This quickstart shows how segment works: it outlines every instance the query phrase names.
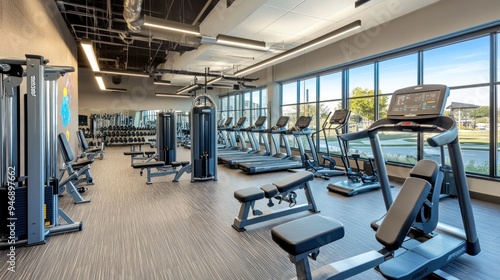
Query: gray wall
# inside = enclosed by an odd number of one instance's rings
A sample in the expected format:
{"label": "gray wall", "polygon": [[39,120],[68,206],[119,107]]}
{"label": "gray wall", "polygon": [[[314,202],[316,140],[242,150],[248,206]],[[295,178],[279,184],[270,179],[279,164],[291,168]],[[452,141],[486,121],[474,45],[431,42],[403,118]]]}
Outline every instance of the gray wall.
{"label": "gray wall", "polygon": [[[67,126],[63,126],[60,113],[58,116],[58,132],[69,132],[71,137],[70,142],[74,148],[76,148],[75,133],[78,122],[78,89],[77,46],[57,8],[54,1],[12,0],[2,0],[0,3],[0,34],[2,34],[2,42],[0,45],[0,56],[9,57],[19,57],[24,58],[25,54],[34,54],[41,55],[50,60],[49,65],[57,65],[74,66],[77,71],[59,79],[58,86],[58,111],[60,111],[63,100],[64,87],[68,88],[67,89],[69,100],[69,108],[71,112],[71,121]],[[21,93],[26,93],[26,84],[21,85]]]}

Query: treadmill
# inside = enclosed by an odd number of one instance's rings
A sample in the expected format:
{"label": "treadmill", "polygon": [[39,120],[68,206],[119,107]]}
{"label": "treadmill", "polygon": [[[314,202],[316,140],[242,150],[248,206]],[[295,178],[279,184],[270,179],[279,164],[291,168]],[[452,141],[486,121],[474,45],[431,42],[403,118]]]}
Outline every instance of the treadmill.
{"label": "treadmill", "polygon": [[266,156],[270,154],[270,150],[268,141],[266,137],[262,137],[265,145],[265,150],[260,149],[259,139],[255,138],[255,134],[265,130],[264,125],[267,119],[267,116],[260,116],[256,121],[254,125],[248,128],[241,130],[246,132],[249,139],[253,148],[250,152],[241,151],[240,153],[233,153],[220,155],[218,158],[219,163],[227,164],[233,160],[242,159],[255,156]]}
{"label": "treadmill", "polygon": [[300,116],[292,129],[282,132],[282,138],[288,151],[290,149],[288,139],[283,135],[293,135],[298,145],[300,156],[291,156],[281,160],[267,161],[259,161],[243,163],[238,163],[238,168],[248,174],[252,174],[276,171],[300,168],[304,167],[303,161],[305,152],[303,143],[300,136],[304,136],[308,137],[308,141],[311,141],[311,131],[309,127],[313,117]]}
{"label": "treadmill", "polygon": [[[266,153],[262,152],[258,154],[249,154],[245,157],[236,158],[229,161],[228,164],[231,168],[238,168],[239,163],[245,163],[258,161],[279,160],[289,157],[291,157],[291,150],[287,144],[287,153],[282,153],[280,150],[280,145],[278,135],[283,135],[283,132],[286,132],[286,126],[289,120],[289,116],[281,116],[278,120],[275,126],[268,129],[259,129],[260,137],[264,144],[266,149]],[[275,153],[272,155],[269,145],[268,137],[265,134],[270,134],[273,144]]]}
{"label": "treadmill", "polygon": [[[232,153],[238,153],[244,151],[249,152],[251,149],[246,146],[246,142],[241,132],[244,124],[246,121],[246,117],[240,117],[237,123],[233,126],[227,130],[228,136],[230,138],[235,139],[230,141],[233,142],[234,140],[235,145],[230,147],[227,149],[222,149],[217,152],[218,156],[220,156]],[[236,136],[236,135],[239,137],[240,141],[240,146],[237,145]]]}
{"label": "treadmill", "polygon": [[222,125],[218,126],[218,130],[219,138],[222,139],[222,140],[224,144],[220,144],[218,145],[218,149],[226,149],[230,147],[236,146],[236,143],[232,137],[228,137],[228,131],[231,127],[231,124],[233,119],[232,117],[228,117]]}

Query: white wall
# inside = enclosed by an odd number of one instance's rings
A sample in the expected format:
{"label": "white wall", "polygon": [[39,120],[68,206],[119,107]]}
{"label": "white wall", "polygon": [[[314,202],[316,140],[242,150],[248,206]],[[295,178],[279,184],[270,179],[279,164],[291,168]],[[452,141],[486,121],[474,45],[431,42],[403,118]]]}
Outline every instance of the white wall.
{"label": "white wall", "polygon": [[[65,77],[60,78],[58,82],[58,105],[60,110],[63,97],[63,90],[66,85],[69,96],[69,108],[71,112],[71,121],[67,126],[63,126],[60,113],[58,123],[58,132],[71,132],[70,144],[76,149],[76,142],[74,137],[78,122],[78,73],[76,55],[76,44],[57,8],[54,1],[12,0],[2,0],[0,3],[0,32],[2,39],[0,46],[0,56],[7,57],[19,57],[24,58],[25,54],[34,54],[41,55],[50,60],[49,65],[58,65],[71,66],[75,67],[76,72],[69,74]],[[21,93],[26,93],[26,84],[21,85]]]}

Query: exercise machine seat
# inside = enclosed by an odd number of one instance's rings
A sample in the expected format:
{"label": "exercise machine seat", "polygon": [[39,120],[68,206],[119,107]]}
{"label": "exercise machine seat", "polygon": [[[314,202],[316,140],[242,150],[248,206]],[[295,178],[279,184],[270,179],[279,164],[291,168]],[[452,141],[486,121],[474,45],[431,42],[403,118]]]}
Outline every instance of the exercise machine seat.
{"label": "exercise machine seat", "polygon": [[315,178],[314,177],[313,173],[306,171],[301,171],[299,172],[294,174],[286,177],[277,181],[273,183],[276,187],[280,193],[285,192],[296,187],[313,180]]}
{"label": "exercise machine seat", "polygon": [[260,188],[264,193],[266,198],[272,198],[279,194],[277,187],[272,184],[266,184]]}
{"label": "exercise machine seat", "polygon": [[134,156],[139,155],[143,155],[145,154],[141,151],[128,151],[123,153],[125,154],[123,155],[132,155]]}
{"label": "exercise machine seat", "polygon": [[77,162],[74,162],[70,165],[76,170],[80,169],[88,165],[93,163],[95,161],[93,160],[81,160]]}
{"label": "exercise machine seat", "polygon": [[156,152],[154,151],[144,151],[144,154],[148,156],[154,155]]}
{"label": "exercise machine seat", "polygon": [[313,215],[299,219],[274,227],[271,232],[273,241],[274,241],[283,249],[291,255],[295,256],[307,252],[343,238],[345,233],[343,224],[333,219],[319,215]]}
{"label": "exercise machine seat", "polygon": [[425,180],[413,177],[409,177],[405,181],[397,197],[389,209],[384,219],[378,228],[375,235],[377,240],[389,250],[396,250],[401,246],[418,214],[432,186]]}
{"label": "exercise machine seat", "polygon": [[161,167],[165,166],[165,162],[161,161],[152,161],[154,162],[150,162],[138,163],[131,166],[135,169],[141,169],[151,167]]}
{"label": "exercise machine seat", "polygon": [[234,192],[234,196],[238,201],[242,203],[252,201],[258,200],[264,198],[264,192],[260,189],[256,187],[246,187],[248,188],[241,189]]}

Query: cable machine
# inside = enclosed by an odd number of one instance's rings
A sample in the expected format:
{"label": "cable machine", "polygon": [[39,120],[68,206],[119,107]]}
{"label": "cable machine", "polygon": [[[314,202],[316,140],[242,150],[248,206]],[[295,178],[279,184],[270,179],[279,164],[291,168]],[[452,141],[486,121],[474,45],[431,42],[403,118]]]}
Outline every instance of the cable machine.
{"label": "cable machine", "polygon": [[[42,56],[34,55],[26,55],[26,59],[0,58],[0,194],[0,248],[15,246],[44,244],[48,236],[64,232],[81,231],[83,226],[83,222],[75,222],[62,210],[58,206],[58,186],[57,105],[57,79],[66,73],[75,71],[73,67],[59,66],[46,66],[47,62]],[[23,95],[24,100],[21,104],[21,91],[20,86],[24,78],[27,86],[27,93]],[[22,156],[20,143],[24,143],[24,156]],[[24,122],[21,122],[21,113],[24,113]],[[64,220],[65,224],[58,223],[60,218]]]}
{"label": "cable machine", "polygon": [[191,117],[192,124],[191,127],[191,159],[192,165],[191,182],[202,180],[212,180],[217,181],[217,138],[216,105],[212,98],[207,95],[200,95],[195,97],[192,104]]}

